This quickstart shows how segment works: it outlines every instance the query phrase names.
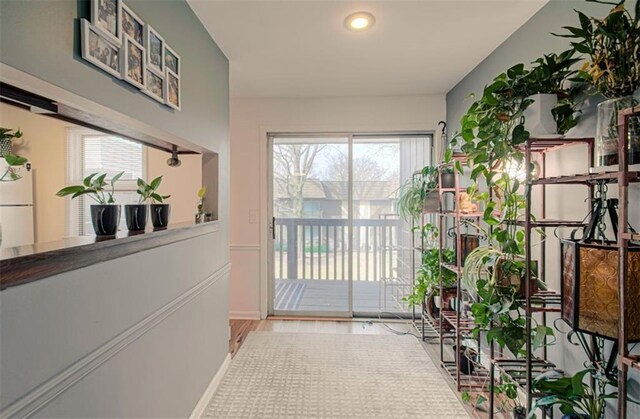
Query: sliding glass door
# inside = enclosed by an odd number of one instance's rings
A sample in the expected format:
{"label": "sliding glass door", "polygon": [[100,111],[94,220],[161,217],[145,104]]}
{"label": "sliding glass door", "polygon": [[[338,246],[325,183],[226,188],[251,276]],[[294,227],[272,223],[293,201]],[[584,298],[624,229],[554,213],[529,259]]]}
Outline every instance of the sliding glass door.
{"label": "sliding glass door", "polygon": [[410,225],[397,216],[396,205],[399,186],[431,159],[431,137],[427,135],[288,135],[271,135],[269,139],[270,169],[270,207],[271,211],[269,313],[277,315],[341,316],[389,314],[398,316],[409,312],[402,299],[411,292],[412,280]]}

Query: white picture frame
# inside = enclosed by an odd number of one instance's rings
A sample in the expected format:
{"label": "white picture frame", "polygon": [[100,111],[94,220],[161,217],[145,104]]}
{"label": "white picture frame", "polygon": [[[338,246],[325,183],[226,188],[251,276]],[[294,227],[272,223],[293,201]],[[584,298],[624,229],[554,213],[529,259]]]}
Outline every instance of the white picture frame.
{"label": "white picture frame", "polygon": [[122,56],[122,78],[131,84],[142,90],[146,90],[146,52],[144,47],[126,34],[123,35]]}
{"label": "white picture frame", "polygon": [[145,24],[144,45],[147,52],[147,66],[163,74],[165,66],[164,64],[165,60],[165,42],[163,37],[148,24]]}
{"label": "white picture frame", "polygon": [[125,3],[122,3],[121,8],[120,19],[123,36],[127,35],[135,41],[146,47],[145,40],[145,22],[137,16]]}
{"label": "white picture frame", "polygon": [[[142,91],[157,101],[165,105],[166,89],[165,85],[166,81],[164,75],[159,73],[151,67],[148,66],[146,69],[146,81],[145,79],[146,86],[145,90]],[[158,81],[160,84],[159,89],[157,85]]]}
{"label": "white picture frame", "polygon": [[121,18],[122,12],[122,0],[91,0],[91,23],[96,27],[100,29],[104,32],[105,37],[109,38],[112,42],[118,44],[122,42],[122,22]]}
{"label": "white picture frame", "polygon": [[121,44],[113,44],[110,40],[111,38],[101,29],[92,24],[87,19],[81,19],[81,54],[82,58],[108,73],[120,79],[123,60]]}
{"label": "white picture frame", "polygon": [[176,74],[167,67],[165,70],[165,104],[172,108],[177,110],[181,110],[181,106],[182,100],[181,96],[180,79],[179,75]]}
{"label": "white picture frame", "polygon": [[164,49],[164,63],[165,69],[168,69],[172,72],[179,77],[181,76],[181,59],[179,55],[165,42]]}

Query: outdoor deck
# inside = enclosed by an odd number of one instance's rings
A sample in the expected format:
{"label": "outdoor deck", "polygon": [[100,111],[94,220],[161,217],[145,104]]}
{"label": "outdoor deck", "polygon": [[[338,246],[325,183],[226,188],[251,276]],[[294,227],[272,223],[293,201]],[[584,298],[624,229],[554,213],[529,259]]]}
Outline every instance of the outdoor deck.
{"label": "outdoor deck", "polygon": [[[348,281],[296,279],[276,279],[276,292],[274,309],[280,311],[307,311],[312,312],[335,311],[348,311]],[[385,311],[396,313],[406,312],[407,308],[399,304],[395,298],[392,286],[384,286],[380,281],[353,281],[353,312],[374,313]]]}

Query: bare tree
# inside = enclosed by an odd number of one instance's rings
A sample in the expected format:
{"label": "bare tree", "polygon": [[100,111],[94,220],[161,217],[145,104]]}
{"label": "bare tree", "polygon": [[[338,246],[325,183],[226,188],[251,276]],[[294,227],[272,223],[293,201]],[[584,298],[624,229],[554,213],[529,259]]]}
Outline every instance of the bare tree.
{"label": "bare tree", "polygon": [[277,180],[281,182],[288,197],[291,203],[290,210],[292,216],[297,217],[302,216],[303,210],[303,188],[313,169],[313,163],[317,156],[327,145],[322,144],[275,144],[273,148],[274,168],[274,172]]}
{"label": "bare tree", "polygon": [[[398,175],[397,170],[386,168],[379,161],[369,155],[354,157],[352,165],[354,181],[385,181],[397,179]],[[328,180],[339,181],[347,181],[349,173],[348,155],[342,153],[331,155],[324,177]],[[374,153],[380,153],[385,150],[388,146],[380,144]]]}

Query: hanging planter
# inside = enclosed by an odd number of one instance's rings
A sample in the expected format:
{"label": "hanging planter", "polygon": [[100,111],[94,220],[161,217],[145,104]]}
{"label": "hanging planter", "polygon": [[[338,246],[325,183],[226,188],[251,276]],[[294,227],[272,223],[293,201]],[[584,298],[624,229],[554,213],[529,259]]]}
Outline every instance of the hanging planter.
{"label": "hanging planter", "polygon": [[[561,275],[562,318],[575,330],[611,339],[617,339],[619,319],[618,306],[619,250],[615,243],[609,242],[603,244],[574,240],[561,240],[562,270]],[[640,341],[640,272],[640,247],[630,247],[628,255],[628,274],[625,306],[627,315],[626,322],[629,341]]]}
{"label": "hanging planter", "polygon": [[525,124],[525,128],[529,133],[531,137],[543,138],[546,137],[558,137],[557,130],[557,123],[552,112],[558,101],[557,93],[541,93],[530,96],[528,99],[534,101],[524,112]]}

